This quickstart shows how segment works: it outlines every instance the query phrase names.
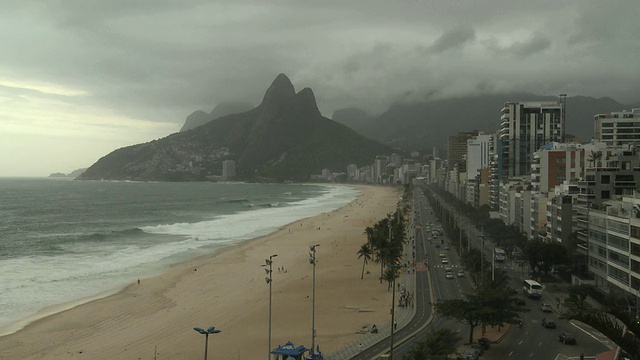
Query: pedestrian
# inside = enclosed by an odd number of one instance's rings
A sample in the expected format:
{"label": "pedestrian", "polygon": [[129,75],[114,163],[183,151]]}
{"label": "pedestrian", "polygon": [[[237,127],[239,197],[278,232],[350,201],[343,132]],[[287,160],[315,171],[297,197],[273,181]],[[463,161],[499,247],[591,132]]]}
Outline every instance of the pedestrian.
{"label": "pedestrian", "polygon": [[580,360],[584,360],[584,353],[581,353],[580,356]]}
{"label": "pedestrian", "polygon": [[397,320],[394,320],[394,330],[397,330]]}
{"label": "pedestrian", "polygon": [[363,345],[361,341],[358,346],[359,352],[362,352],[363,350]]}

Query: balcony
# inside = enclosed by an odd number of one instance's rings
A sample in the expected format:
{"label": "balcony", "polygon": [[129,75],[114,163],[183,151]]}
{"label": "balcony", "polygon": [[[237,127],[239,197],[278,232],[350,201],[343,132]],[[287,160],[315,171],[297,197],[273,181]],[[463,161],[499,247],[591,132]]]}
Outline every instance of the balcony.
{"label": "balcony", "polygon": [[635,181],[614,181],[614,187],[618,187],[633,188],[635,189],[637,186]]}

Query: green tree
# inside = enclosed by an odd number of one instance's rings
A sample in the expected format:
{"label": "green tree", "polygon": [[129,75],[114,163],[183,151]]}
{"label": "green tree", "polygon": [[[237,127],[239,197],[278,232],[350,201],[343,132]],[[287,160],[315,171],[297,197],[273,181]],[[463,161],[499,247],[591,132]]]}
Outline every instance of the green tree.
{"label": "green tree", "polygon": [[363,260],[363,265],[362,270],[361,279],[363,279],[365,268],[368,262],[372,260],[373,258],[373,252],[370,247],[368,243],[364,243],[361,247],[357,253],[358,255],[358,259],[362,258]]}
{"label": "green tree", "polygon": [[567,290],[568,290],[571,300],[575,302],[578,308],[583,309],[584,307],[584,302],[588,296],[592,294],[597,291],[594,285],[588,284],[581,284],[579,285],[570,285]]}
{"label": "green tree", "polygon": [[457,320],[461,323],[469,326],[469,343],[473,343],[473,332],[476,326],[480,325],[485,317],[483,310],[482,302],[480,300],[476,295],[469,295],[462,299],[455,299],[443,300],[437,303],[435,307],[437,313],[447,318],[453,318]]}
{"label": "green tree", "polygon": [[456,332],[447,328],[439,329],[430,333],[425,340],[425,346],[428,358],[429,359],[446,359],[451,353],[455,352],[457,344],[461,339]]}
{"label": "green tree", "polygon": [[457,344],[461,339],[454,330],[443,328],[431,332],[426,336],[425,340],[417,342],[415,346],[402,358],[405,360],[426,360],[447,359],[447,356],[455,352]]}
{"label": "green tree", "polygon": [[547,273],[552,266],[564,264],[568,262],[569,258],[568,250],[559,243],[555,242],[547,243],[540,240],[528,241],[523,250],[526,257],[532,269],[538,268],[542,272]]}

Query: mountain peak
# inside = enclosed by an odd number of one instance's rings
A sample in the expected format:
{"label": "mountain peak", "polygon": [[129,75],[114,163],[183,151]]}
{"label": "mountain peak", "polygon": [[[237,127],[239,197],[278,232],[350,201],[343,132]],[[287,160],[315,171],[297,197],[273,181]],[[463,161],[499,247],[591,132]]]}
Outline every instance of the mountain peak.
{"label": "mountain peak", "polygon": [[320,114],[313,91],[311,88],[306,87],[296,94],[296,103],[299,109],[309,114],[320,115]]}
{"label": "mountain peak", "polygon": [[273,103],[280,104],[295,95],[295,90],[289,78],[285,74],[281,73],[276,78],[272,83],[266,92],[263,99],[262,104],[268,104]]}

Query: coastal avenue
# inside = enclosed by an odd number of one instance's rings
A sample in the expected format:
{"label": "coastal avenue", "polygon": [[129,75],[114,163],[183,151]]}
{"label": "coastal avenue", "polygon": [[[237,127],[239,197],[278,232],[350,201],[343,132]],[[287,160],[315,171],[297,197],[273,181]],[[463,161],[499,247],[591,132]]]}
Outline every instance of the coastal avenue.
{"label": "coastal avenue", "polygon": [[[483,354],[482,358],[488,360],[511,359],[554,359],[561,354],[570,358],[578,359],[581,353],[585,353],[585,359],[594,359],[594,355],[607,351],[614,347],[612,342],[602,335],[585,324],[558,319],[560,314],[557,308],[555,294],[543,290],[542,300],[535,300],[527,298],[522,295],[522,281],[529,276],[528,265],[509,259],[497,268],[505,270],[510,279],[509,285],[513,288],[519,290],[519,296],[523,296],[526,306],[530,311],[519,314],[523,321],[523,328],[513,327],[499,345],[492,345],[490,349]],[[484,247],[483,251],[485,258],[490,261],[493,254],[493,245],[490,239],[472,226],[466,227],[472,246],[481,249],[484,239]],[[445,207],[448,212],[455,215],[454,219],[456,223],[465,223],[469,221],[437,195],[433,194]],[[568,332],[574,335],[577,341],[577,345],[566,345],[559,342],[558,335],[563,332]],[[541,324],[542,318],[553,319],[557,325],[556,329],[546,329]],[[552,305],[552,312],[542,312],[541,307],[542,302]]]}
{"label": "coastal avenue", "polygon": [[[467,341],[469,328],[453,319],[446,319],[432,314],[431,300],[461,298],[465,293],[469,293],[473,290],[467,276],[450,279],[445,278],[445,266],[441,264],[438,254],[444,251],[455,273],[460,267],[459,257],[453,249],[445,250],[439,241],[429,241],[424,226],[413,227],[409,231],[409,237],[413,234],[416,241],[416,262],[428,261],[429,269],[419,269],[416,273],[416,315],[409,324],[395,333],[394,358],[401,359],[417,342],[425,339],[429,332],[439,328],[449,328],[457,332],[463,341]],[[521,314],[525,325],[521,328],[513,327],[500,344],[494,344],[482,355],[482,359],[554,359],[559,353],[577,359],[582,351],[586,354],[586,359],[594,359],[593,355],[609,350],[610,346],[603,344],[607,339],[602,339],[602,335],[583,325],[578,325],[559,319],[557,309],[553,309],[551,313],[543,313],[540,309],[540,300],[524,299],[530,311]],[[415,224],[428,224],[432,222],[437,227],[438,221],[425,198],[417,188],[414,195]],[[388,337],[351,358],[357,360],[371,360],[389,349]],[[511,279],[510,286],[520,290],[523,272],[518,263],[507,261],[500,268],[505,269]],[[564,345],[558,341],[558,335],[562,332],[570,332],[577,338],[577,345]],[[471,226],[471,246],[482,248],[482,235]],[[493,254],[493,246],[489,239],[484,238],[484,255],[489,261]],[[541,321],[543,317],[556,320],[557,329],[542,328]],[[452,240],[441,234],[444,244],[450,244]],[[546,302],[551,302],[551,294],[546,294]]]}
{"label": "coastal avenue", "polygon": [[[470,292],[471,287],[466,277],[457,277],[452,280],[445,278],[445,268],[441,265],[436,246],[439,242],[429,241],[424,226],[414,227],[409,228],[408,238],[414,237],[415,241],[415,247],[416,263],[422,263],[426,260],[430,267],[423,266],[417,267],[416,276],[416,296],[415,300],[416,314],[409,324],[395,332],[394,353],[394,359],[400,359],[413,347],[416,342],[424,339],[429,332],[436,328],[447,327],[458,330],[466,335],[468,328],[454,320],[450,320],[439,317],[433,317],[431,305],[432,299],[459,298],[462,294]],[[431,222],[436,224],[437,220],[432,213],[425,197],[416,188],[413,208],[415,216],[414,224],[427,224]],[[388,337],[351,358],[357,360],[370,360],[389,349],[389,340]],[[455,269],[460,269],[458,255],[452,249],[447,251],[451,267]],[[430,291],[430,283],[433,290],[433,297]]]}

